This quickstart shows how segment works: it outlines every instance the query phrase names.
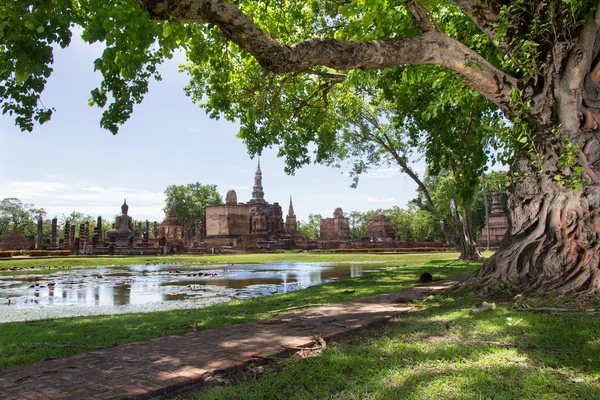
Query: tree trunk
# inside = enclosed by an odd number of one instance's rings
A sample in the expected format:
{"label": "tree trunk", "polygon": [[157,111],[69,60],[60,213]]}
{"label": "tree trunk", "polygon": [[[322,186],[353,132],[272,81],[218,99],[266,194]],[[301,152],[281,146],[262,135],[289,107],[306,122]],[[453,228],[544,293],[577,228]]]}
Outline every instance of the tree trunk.
{"label": "tree trunk", "polygon": [[470,219],[470,209],[467,204],[463,210],[459,211],[456,200],[452,199],[450,203],[451,212],[452,212],[455,233],[454,237],[456,246],[461,254],[459,258],[461,260],[474,261],[481,261],[483,258],[478,249],[472,230],[472,225]]}
{"label": "tree trunk", "polygon": [[[591,130],[580,131],[575,133],[564,134],[552,145],[546,146],[542,175],[535,173],[527,157],[521,158],[512,169],[520,178],[510,187],[508,196],[512,227],[499,249],[480,269],[467,280],[468,285],[481,290],[508,289],[514,292],[584,296],[600,293],[600,185],[598,181],[600,174],[600,134]],[[576,191],[558,183],[556,176],[561,173],[574,178],[575,171],[561,164],[557,156],[563,151],[565,138],[580,147],[579,162],[583,169],[583,186]]]}

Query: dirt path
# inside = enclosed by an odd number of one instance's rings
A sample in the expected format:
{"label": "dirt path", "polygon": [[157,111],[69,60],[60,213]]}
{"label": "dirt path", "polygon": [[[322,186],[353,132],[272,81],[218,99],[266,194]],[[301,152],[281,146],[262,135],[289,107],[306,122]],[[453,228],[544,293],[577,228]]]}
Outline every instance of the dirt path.
{"label": "dirt path", "polygon": [[407,302],[425,297],[432,292],[447,289],[457,281],[440,281],[430,285],[410,288],[391,293],[280,316],[250,323],[156,339],[145,342],[113,347],[69,357],[10,368],[0,372],[0,399],[142,399],[160,396],[201,384],[208,377],[218,372],[244,367],[247,363],[288,351],[292,348],[313,346],[316,334],[328,339],[411,309]]}

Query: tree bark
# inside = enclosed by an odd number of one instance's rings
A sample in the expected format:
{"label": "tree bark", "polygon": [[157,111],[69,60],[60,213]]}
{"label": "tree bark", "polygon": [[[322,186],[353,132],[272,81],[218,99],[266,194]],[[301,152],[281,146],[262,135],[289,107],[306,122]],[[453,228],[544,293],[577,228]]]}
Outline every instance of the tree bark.
{"label": "tree bark", "polygon": [[508,198],[512,224],[511,230],[496,253],[474,274],[467,280],[467,284],[479,290],[507,289],[516,292],[533,292],[537,294],[547,294],[553,292],[557,294],[582,296],[600,294],[600,184],[597,178],[600,173],[600,134],[591,130],[561,134],[562,139],[569,139],[581,148],[581,159],[585,160],[583,167],[585,174],[583,187],[576,192],[558,183],[554,177],[559,173],[566,173],[557,156],[557,146],[547,146],[545,150],[544,173],[540,176],[533,168],[528,157],[522,157],[512,169],[521,176],[510,188]]}
{"label": "tree bark", "polygon": [[471,215],[469,205],[465,205],[463,210],[458,210],[458,206],[456,200],[452,199],[450,203],[451,212],[455,229],[454,230],[455,245],[461,254],[459,258],[460,260],[473,261],[481,261],[483,258],[478,249],[473,233],[470,215]]}
{"label": "tree bark", "polygon": [[[536,102],[545,106],[535,105],[532,112],[539,108],[537,119],[536,145],[542,150],[537,167],[525,152],[512,167],[510,172],[517,173],[515,181],[509,188],[508,199],[512,227],[499,249],[466,283],[476,289],[490,290],[499,286],[503,289],[540,294],[554,293],[579,296],[600,295],[600,123],[600,76],[596,75],[600,65],[597,61],[600,53],[600,7],[595,16],[584,29],[575,44],[569,51],[557,48],[553,67],[548,73],[545,88],[539,92]],[[571,179],[578,180],[582,186],[575,191],[560,182]],[[549,114],[553,116],[554,126],[548,126]]]}

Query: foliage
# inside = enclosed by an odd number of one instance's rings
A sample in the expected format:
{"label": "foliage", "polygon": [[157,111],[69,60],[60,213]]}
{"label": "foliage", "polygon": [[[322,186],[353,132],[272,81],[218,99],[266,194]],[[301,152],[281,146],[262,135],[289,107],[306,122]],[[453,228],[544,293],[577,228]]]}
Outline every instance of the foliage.
{"label": "foliage", "polygon": [[298,223],[297,230],[301,237],[311,240],[315,240],[319,238],[320,230],[320,222],[323,217],[319,214],[309,214],[308,222],[300,221]]}
{"label": "foliage", "polygon": [[193,223],[205,220],[206,215],[205,210],[206,206],[223,204],[222,196],[217,191],[217,185],[203,185],[198,182],[185,185],[171,185],[166,188],[165,193],[166,197],[164,211],[167,215],[173,201],[175,202],[178,221],[184,225],[188,223]]}
{"label": "foliage", "polygon": [[29,250],[28,255],[33,257],[44,256],[54,256],[61,257],[68,256],[69,254],[69,250]]}
{"label": "foliage", "polygon": [[0,201],[0,236],[8,232],[24,234],[27,236],[37,232],[37,219],[39,215],[43,217],[46,215],[46,211],[42,208],[36,208],[31,204],[23,204],[18,198],[5,198]]}

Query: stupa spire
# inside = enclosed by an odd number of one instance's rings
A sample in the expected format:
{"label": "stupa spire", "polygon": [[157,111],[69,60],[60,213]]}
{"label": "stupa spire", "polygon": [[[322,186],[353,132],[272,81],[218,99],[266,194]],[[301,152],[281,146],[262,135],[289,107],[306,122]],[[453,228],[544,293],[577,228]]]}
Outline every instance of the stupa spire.
{"label": "stupa spire", "polygon": [[288,213],[288,217],[292,217],[295,216],[293,206],[292,200],[292,196],[290,194],[290,201]]}
{"label": "stupa spire", "polygon": [[256,202],[265,203],[262,182],[262,174],[260,166],[260,158],[258,158],[258,162],[257,167],[255,174],[254,185],[253,189],[251,202]]}

